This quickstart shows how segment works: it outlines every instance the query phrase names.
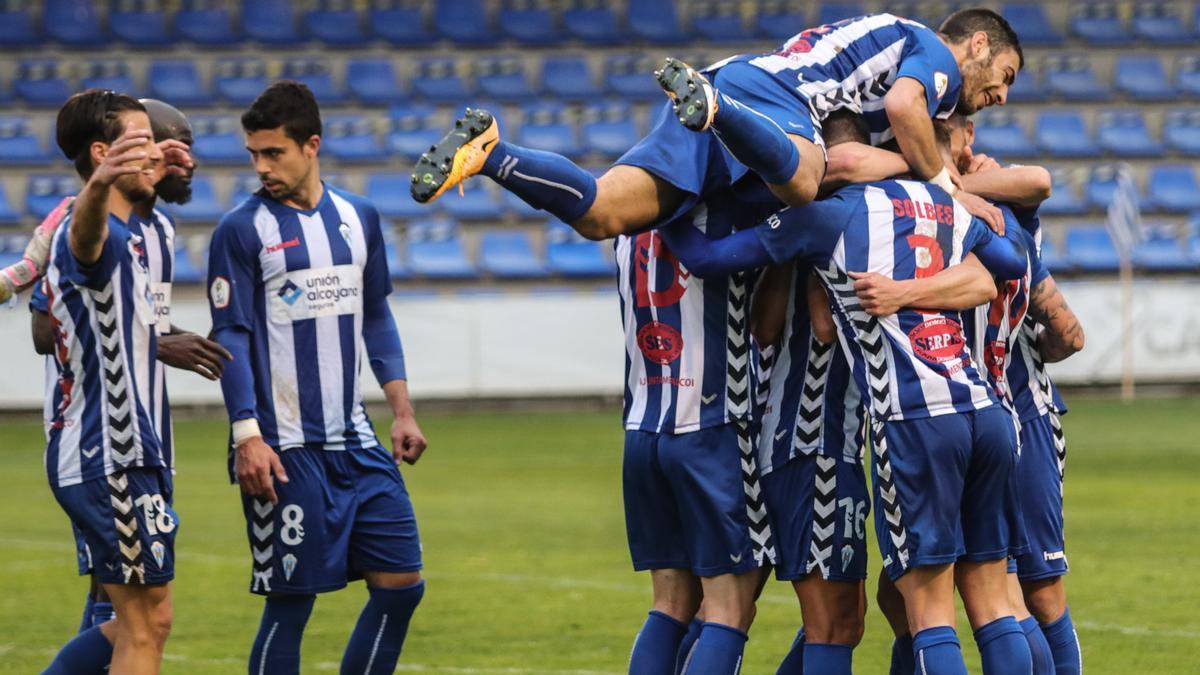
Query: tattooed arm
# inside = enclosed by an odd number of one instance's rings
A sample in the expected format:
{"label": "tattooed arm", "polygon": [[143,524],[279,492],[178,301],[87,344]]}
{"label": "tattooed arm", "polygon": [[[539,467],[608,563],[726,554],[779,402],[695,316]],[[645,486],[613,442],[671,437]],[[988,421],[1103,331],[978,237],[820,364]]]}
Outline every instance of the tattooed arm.
{"label": "tattooed arm", "polygon": [[1069,307],[1063,295],[1052,277],[1047,277],[1031,289],[1029,315],[1046,328],[1040,337],[1036,346],[1045,362],[1056,362],[1061,361],[1081,350],[1084,345],[1084,333],[1076,315]]}

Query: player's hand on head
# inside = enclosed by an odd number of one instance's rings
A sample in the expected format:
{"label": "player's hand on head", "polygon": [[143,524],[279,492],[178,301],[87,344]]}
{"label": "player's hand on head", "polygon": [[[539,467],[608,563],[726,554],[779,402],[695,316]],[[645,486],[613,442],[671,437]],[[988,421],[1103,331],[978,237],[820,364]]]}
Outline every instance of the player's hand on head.
{"label": "player's hand on head", "polygon": [[170,175],[185,176],[193,169],[195,165],[188,146],[184,143],[175,139],[167,139],[157,144],[163,155],[163,161],[160,165],[158,181]]}
{"label": "player's hand on head", "polygon": [[984,153],[980,153],[972,156],[968,169],[966,173],[971,174],[983,171],[997,169],[1001,168],[998,162],[993,158]]}
{"label": "player's hand on head", "polygon": [[232,360],[232,355],[222,346],[216,342],[192,333],[161,335],[158,340],[158,360],[171,367],[194,372],[210,380],[216,380],[221,377],[225,361]]}
{"label": "player's hand on head", "polygon": [[416,463],[427,447],[427,442],[414,417],[409,415],[395,417],[391,429],[391,437],[393,448],[393,455],[397,462],[403,462],[411,465]]}
{"label": "player's hand on head", "polygon": [[288,478],[277,453],[263,441],[262,436],[255,436],[244,441],[237,446],[235,453],[235,475],[242,491],[251,496],[262,498],[274,503],[279,502],[275,489],[274,480],[278,479],[281,483],[288,483]]}
{"label": "player's hand on head", "polygon": [[895,313],[905,306],[904,284],[884,275],[871,272],[866,273],[851,272],[847,273],[854,281],[855,292],[865,311],[872,316],[887,316]]}
{"label": "player's hand on head", "polygon": [[954,197],[968,212],[984,221],[992,231],[1003,236],[1005,229],[1005,222],[1002,212],[994,205],[977,195],[960,190],[954,193]]}
{"label": "player's hand on head", "polygon": [[122,176],[139,173],[142,169],[142,163],[149,155],[146,145],[153,142],[151,131],[144,129],[138,129],[130,125],[109,147],[107,153],[101,162],[96,166],[91,179],[101,185],[110,185]]}

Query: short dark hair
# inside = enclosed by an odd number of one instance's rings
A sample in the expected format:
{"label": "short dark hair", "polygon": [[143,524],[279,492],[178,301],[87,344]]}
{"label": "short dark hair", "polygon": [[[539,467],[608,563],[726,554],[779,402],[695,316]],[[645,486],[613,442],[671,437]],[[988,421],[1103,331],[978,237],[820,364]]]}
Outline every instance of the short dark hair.
{"label": "short dark hair", "polygon": [[946,120],[934,120],[933,125],[936,145],[941,149],[949,149],[951,146],[951,141],[952,123]]}
{"label": "short dark hair", "polygon": [[993,55],[1006,48],[1014,49],[1018,55],[1020,68],[1024,67],[1024,58],[1018,36],[1009,23],[997,12],[984,8],[967,8],[953,13],[944,20],[938,31],[952,43],[956,44],[968,39],[976,32],[983,32],[987,34]]}
{"label": "short dark hair", "polygon": [[299,145],[303,145],[314,135],[318,136],[322,135],[322,126],[318,104],[310,89],[303,83],[287,80],[274,83],[260,94],[241,118],[243,129],[248,132],[272,129],[283,127],[284,133]]}
{"label": "short dark hair", "polygon": [[71,96],[58,112],[56,123],[56,142],[65,156],[72,161],[78,174],[85,180],[90,178],[94,168],[91,163],[90,146],[96,142],[113,143],[123,132],[119,114],[126,111],[145,111],[144,106],[131,96],[111,90],[89,89]]}
{"label": "short dark hair", "polygon": [[862,116],[847,109],[840,109],[831,113],[822,121],[821,132],[827,148],[846,142],[857,142],[865,144],[870,143],[870,132],[865,120]]}

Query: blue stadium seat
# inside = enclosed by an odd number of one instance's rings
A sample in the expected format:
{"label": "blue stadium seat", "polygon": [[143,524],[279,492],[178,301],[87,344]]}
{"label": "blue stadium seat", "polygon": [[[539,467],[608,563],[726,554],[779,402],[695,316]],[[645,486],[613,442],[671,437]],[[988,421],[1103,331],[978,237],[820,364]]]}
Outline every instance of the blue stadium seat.
{"label": "blue stadium seat", "polygon": [[19,224],[21,217],[20,212],[12,206],[8,198],[6,190],[0,188],[0,226],[14,226]]}
{"label": "blue stadium seat", "polygon": [[296,15],[290,0],[243,0],[241,4],[241,27],[246,36],[264,45],[274,47],[297,47],[303,40],[297,25]]}
{"label": "blue stadium seat", "polygon": [[889,0],[880,11],[885,11],[894,15],[910,19],[934,30],[940,25],[940,21],[951,11],[956,8],[953,3],[944,5],[937,3],[920,0]]}
{"label": "blue stadium seat", "polygon": [[44,38],[41,28],[34,20],[34,13],[29,2],[9,3],[0,4],[0,49],[10,49],[25,48],[40,45]]}
{"label": "blue stadium seat", "polygon": [[973,150],[997,157],[1023,157],[1035,155],[1037,150],[1016,116],[1009,111],[996,109],[977,115],[975,119],[975,136]]}
{"label": "blue stadium seat", "polygon": [[174,17],[175,31],[180,37],[205,47],[231,47],[241,42],[242,37],[226,4],[220,0],[183,0]]}
{"label": "blue stadium seat", "polygon": [[1176,63],[1176,83],[1183,92],[1193,98],[1200,98],[1200,56],[1188,54],[1180,57]]}
{"label": "blue stadium seat", "polygon": [[428,25],[427,14],[425,10],[426,4],[423,0],[373,0],[367,15],[367,22],[373,34],[395,45],[404,46],[420,46],[432,43],[436,36]]}
{"label": "blue stadium seat", "polygon": [[320,0],[315,8],[305,12],[302,19],[304,28],[307,33],[326,45],[343,48],[347,47],[360,48],[370,40],[361,27],[361,17],[354,7],[354,3],[344,0]]}
{"label": "blue stadium seat", "polygon": [[109,38],[101,29],[95,3],[91,0],[46,0],[42,15],[42,25],[47,37],[69,47],[78,48],[98,48],[109,44]]}
{"label": "blue stadium seat", "polygon": [[1147,182],[1148,201],[1158,210],[1176,213],[1183,213],[1200,209],[1200,184],[1198,184],[1192,164],[1157,164],[1150,167]]}
{"label": "blue stadium seat", "polygon": [[447,279],[477,279],[478,272],[474,264],[468,259],[465,246],[457,225],[454,221],[443,219],[430,219],[410,223],[407,229],[407,251],[411,270],[417,275],[430,278]]}
{"label": "blue stadium seat", "polygon": [[192,184],[192,198],[187,204],[179,205],[160,202],[160,206],[181,223],[200,223],[215,224],[222,217],[226,210],[217,198],[213,177],[198,174],[193,177]]}
{"label": "blue stadium seat", "polygon": [[1188,241],[1188,248],[1191,259],[1194,266],[1200,267],[1200,233],[1192,234]]}
{"label": "blue stadium seat", "polygon": [[403,280],[411,278],[412,274],[405,259],[401,254],[398,246],[393,236],[386,230],[384,236],[385,258],[390,276],[393,281],[399,280]]}
{"label": "blue stadium seat", "polygon": [[498,278],[543,278],[549,274],[545,264],[536,255],[530,235],[522,231],[498,231],[490,230],[482,233],[480,238],[479,259],[481,270]]}
{"label": "blue stadium seat", "polygon": [[604,69],[608,89],[613,93],[633,100],[650,101],[665,101],[663,92],[653,77],[653,71],[661,65],[660,61],[650,57],[631,54],[621,54],[608,57]]}
{"label": "blue stadium seat", "polygon": [[27,182],[25,204],[26,212],[39,220],[43,219],[61,202],[64,197],[76,195],[80,188],[79,176],[72,175],[50,175],[30,176]]}
{"label": "blue stadium seat", "polygon": [[523,120],[517,134],[518,144],[531,148],[574,157],[581,155],[583,151],[577,139],[575,126],[568,116],[568,112],[561,103],[553,102],[529,104],[523,108]]}
{"label": "blue stadium seat", "polygon": [[194,138],[193,153],[201,163],[244,165],[250,160],[244,145],[243,133],[238,119],[231,117],[204,115],[206,116],[191,116]]}
{"label": "blue stadium seat", "polygon": [[1061,45],[1063,41],[1063,35],[1054,28],[1047,16],[1043,4],[1022,2],[1002,5],[1001,12],[1019,36],[1022,45],[1055,46]]}
{"label": "blue stadium seat", "polygon": [[1018,74],[1013,84],[1008,91],[1007,103],[1039,102],[1044,101],[1049,97],[1044,85],[1040,83],[1039,71],[1027,60],[1025,68]]}
{"label": "blue stadium seat", "polygon": [[823,25],[835,23],[842,20],[867,14],[859,3],[843,3],[837,2],[827,3],[823,2],[819,7],[814,22],[817,25]]}
{"label": "blue stadium seat", "polygon": [[760,36],[774,41],[781,44],[788,39],[808,27],[807,18],[805,14],[796,4],[782,0],[759,0],[755,17],[755,33]]}
{"label": "blue stadium seat", "polygon": [[561,13],[565,30],[570,37],[591,44],[611,45],[619,43],[625,39],[625,32],[619,23],[617,14],[606,0],[569,0]]}
{"label": "blue stadium seat", "polygon": [[1089,58],[1084,55],[1076,54],[1068,56],[1055,55],[1046,57],[1043,61],[1044,81],[1047,89],[1050,93],[1072,101],[1109,101],[1112,96],[1111,88],[1097,78],[1091,67]]}
{"label": "blue stadium seat", "polygon": [[502,56],[478,59],[475,63],[476,81],[480,94],[505,102],[517,102],[527,100],[535,95],[524,68],[524,60],[514,56]]}
{"label": "blue stadium seat", "polygon": [[597,93],[597,88],[586,59],[581,56],[556,56],[545,58],[542,67],[542,84],[546,93],[565,100],[580,100],[594,97]]}
{"label": "blue stadium seat", "polygon": [[1145,224],[1149,235],[1145,240],[1134,245],[1131,258],[1134,266],[1146,272],[1163,273],[1175,273],[1191,271],[1195,267],[1195,263],[1170,226]]}
{"label": "blue stadium seat", "polygon": [[265,63],[261,58],[222,58],[214,64],[214,87],[218,95],[233,105],[249,105],[268,85]]}
{"label": "blue stadium seat", "polygon": [[152,61],[148,68],[147,92],[150,97],[169,102],[173,105],[187,108],[213,105],[213,93],[203,82],[194,61],[188,60]]}
{"label": "blue stadium seat", "polygon": [[346,84],[350,94],[360,102],[369,105],[387,105],[399,103],[405,100],[406,96],[399,83],[392,59],[382,58],[360,58],[348,60],[346,75]]}
{"label": "blue stadium seat", "polygon": [[1142,40],[1156,45],[1185,44],[1192,40],[1195,34],[1176,7],[1168,3],[1160,2],[1140,2],[1135,5],[1133,24],[1134,34]]}
{"label": "blue stadium seat", "polygon": [[1037,144],[1043,151],[1056,157],[1097,157],[1100,153],[1099,147],[1091,138],[1081,113],[1072,111],[1046,111],[1039,114],[1035,133]]}
{"label": "blue stadium seat", "polygon": [[711,42],[744,42],[754,39],[751,33],[744,23],[740,7],[736,0],[707,0],[691,3],[692,29],[701,39]]}
{"label": "blue stadium seat", "polygon": [[[239,205],[262,187],[260,179],[254,173],[248,174],[238,174],[234,179],[233,183],[232,196],[230,202],[231,206],[235,207]],[[324,180],[329,181],[329,176],[323,176]]]}
{"label": "blue stadium seat", "polygon": [[184,284],[197,284],[205,282],[206,270],[195,264],[187,246],[177,239],[176,245],[173,269],[173,283]]}
{"label": "blue stadium seat", "polygon": [[1090,44],[1111,46],[1128,44],[1133,41],[1132,33],[1122,20],[1117,4],[1108,2],[1084,2],[1074,4],[1071,8],[1070,28],[1072,33]]}
{"label": "blue stadium seat", "polygon": [[340,162],[353,163],[387,162],[388,155],[383,145],[377,139],[371,118],[364,115],[330,115],[323,119],[322,149]]}
{"label": "blue stadium seat", "polygon": [[486,46],[495,42],[496,38],[489,24],[488,7],[482,0],[455,0],[451,2],[439,2],[434,4],[434,25],[439,35],[443,38],[462,45]]}
{"label": "blue stadium seat", "polygon": [[1102,224],[1078,224],[1070,227],[1066,234],[1066,254],[1072,266],[1084,272],[1097,273],[1109,273],[1116,272],[1120,263],[1119,255],[1108,231]]}
{"label": "blue stadium seat", "polygon": [[1151,101],[1170,100],[1176,98],[1179,92],[1171,82],[1161,61],[1157,56],[1118,56],[1115,66],[1115,84],[1117,90],[1135,99]]}
{"label": "blue stadium seat", "polygon": [[135,84],[128,63],[124,60],[112,59],[89,60],[82,64],[82,75],[79,87],[80,91],[91,88],[106,89],[129,94],[136,97],[140,95],[140,90]]}
{"label": "blue stadium seat", "polygon": [[1113,111],[1102,111],[1098,116],[1097,129],[1098,142],[1102,149],[1117,156],[1124,157],[1160,157],[1163,153],[1163,145],[1152,138],[1142,113],[1136,110]]}
{"label": "blue stadium seat", "polygon": [[[391,128],[387,134],[387,145],[392,152],[407,160],[414,161],[445,134],[445,130],[435,124],[432,107],[420,105],[394,107],[390,114]],[[409,188],[405,187],[406,196]]]}
{"label": "blue stadium seat", "polygon": [[432,101],[454,103],[470,98],[474,92],[457,72],[457,63],[453,58],[439,57],[419,60],[417,64],[417,73],[412,82],[412,92],[418,96]]}
{"label": "blue stadium seat", "polygon": [[1080,215],[1086,213],[1089,209],[1087,203],[1079,197],[1076,182],[1072,180],[1068,170],[1063,168],[1054,168],[1050,170],[1052,179],[1052,195],[1040,205],[1039,212],[1048,215]]}
{"label": "blue stadium seat", "polygon": [[168,24],[163,0],[127,0],[114,4],[108,18],[108,25],[114,37],[132,46],[155,48],[174,44],[176,39]]}
{"label": "blue stadium seat", "polygon": [[1163,132],[1164,140],[1168,148],[1185,154],[1200,155],[1200,109],[1180,109],[1168,111],[1165,118]]}
{"label": "blue stadium seat", "polygon": [[636,38],[655,44],[671,44],[684,42],[687,38],[681,26],[675,0],[657,0],[653,2],[629,2],[627,16],[631,34]]}
{"label": "blue stadium seat", "polygon": [[73,92],[65,77],[65,69],[58,61],[51,59],[31,59],[20,62],[16,78],[13,83],[13,91],[16,96],[32,106],[43,107],[59,107]]}
{"label": "blue stadium seat", "polygon": [[499,28],[504,36],[520,43],[534,45],[551,45],[559,43],[562,39],[551,4],[548,0],[504,0],[497,17]]}
{"label": "blue stadium seat", "polygon": [[584,148],[589,152],[593,152],[609,158],[619,157],[637,143],[640,137],[635,119],[628,104],[613,102],[588,105],[583,111],[583,121],[581,130]]}
{"label": "blue stadium seat", "polygon": [[299,81],[309,88],[320,105],[338,105],[344,102],[347,97],[344,91],[334,83],[329,63],[325,59],[319,58],[299,57],[284,61],[280,79],[287,79]]}
{"label": "blue stadium seat", "polygon": [[1043,264],[1052,275],[1070,273],[1073,269],[1070,260],[1060,251],[1058,247],[1050,237],[1043,236],[1040,253],[1041,260]]}
{"label": "blue stadium seat", "polygon": [[[1094,210],[1106,210],[1112,201],[1115,192],[1117,188],[1117,167],[1110,164],[1099,164],[1093,166],[1090,170],[1085,188],[1086,199]],[[1141,203],[1146,201],[1138,196]]]}
{"label": "blue stadium seat", "polygon": [[463,190],[461,195],[455,190],[450,190],[438,200],[447,214],[459,221],[500,220],[503,216],[504,210],[502,202],[491,188],[487,179],[477,179],[468,181],[462,184]]}
{"label": "blue stadium seat", "polygon": [[367,176],[365,195],[377,208],[383,217],[403,219],[426,218],[440,210],[444,198],[427,205],[419,203],[412,199],[410,192],[411,175],[407,173],[378,173]]}
{"label": "blue stadium seat", "polygon": [[0,118],[0,164],[35,165],[48,163],[54,160],[56,156],[50,154],[43,145],[41,140],[35,136],[29,126],[26,118],[21,116],[5,116]]}
{"label": "blue stadium seat", "polygon": [[606,254],[605,243],[586,240],[569,226],[556,220],[550,220],[546,226],[546,262],[550,272],[570,278],[588,278],[611,277],[616,273],[616,265]]}

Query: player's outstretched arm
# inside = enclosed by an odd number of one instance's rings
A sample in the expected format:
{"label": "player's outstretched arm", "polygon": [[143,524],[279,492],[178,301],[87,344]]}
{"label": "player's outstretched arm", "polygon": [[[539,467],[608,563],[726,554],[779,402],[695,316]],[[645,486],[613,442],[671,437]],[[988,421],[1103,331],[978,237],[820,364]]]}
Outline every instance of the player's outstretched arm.
{"label": "player's outstretched arm", "polygon": [[997,293],[997,288],[992,276],[974,254],[968,254],[961,264],[948,267],[929,277],[899,281],[877,273],[862,273],[852,272],[848,275],[855,280],[855,291],[866,312],[873,316],[885,316],[893,314],[903,308],[931,310],[964,310],[979,306],[994,299]]}
{"label": "player's outstretched arm", "polygon": [[1031,289],[1028,313],[1045,329],[1039,335],[1037,346],[1045,362],[1056,362],[1061,361],[1082,350],[1084,343],[1084,333],[1078,318],[1070,308],[1053,278],[1048,276]]}
{"label": "player's outstretched arm", "polygon": [[885,111],[904,159],[918,178],[938,184],[948,192],[953,192],[954,178],[945,164],[936,143],[932,120],[929,115],[925,87],[917,80],[910,77],[900,77],[884,97]]}
{"label": "player's outstretched arm", "polygon": [[408,392],[407,380],[397,379],[383,384],[383,390],[395,417],[391,429],[391,438],[393,446],[393,455],[398,462],[402,461],[411,465],[417,462],[427,447],[427,442],[416,421],[414,412]]}
{"label": "player's outstretched arm", "polygon": [[910,172],[910,167],[902,154],[852,141],[836,144],[829,148],[826,172],[821,184],[820,193],[826,195],[848,184],[879,181]]}
{"label": "player's outstretched arm", "polygon": [[153,141],[151,131],[130,126],[108,149],[81,191],[74,206],[74,214],[70,229],[69,243],[73,256],[83,265],[93,265],[99,260],[108,234],[108,207],[109,191],[116,180],[125,175],[135,174],[141,171],[140,161],[149,156],[144,146]]}
{"label": "player's outstretched arm", "polygon": [[1036,207],[1050,197],[1052,188],[1051,174],[1045,168],[1037,166],[1023,166],[1001,167],[985,155],[973,155],[971,168],[961,176],[963,189],[969,192],[991,200],[1029,208]]}
{"label": "player's outstretched arm", "polygon": [[688,223],[679,221],[658,230],[668,247],[687,269],[689,273],[703,279],[727,276],[734,273],[763,267],[773,262],[770,255],[755,232],[755,228],[740,231],[719,239],[711,239]]}

